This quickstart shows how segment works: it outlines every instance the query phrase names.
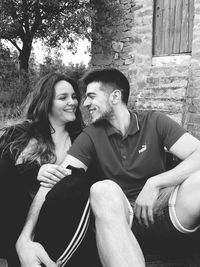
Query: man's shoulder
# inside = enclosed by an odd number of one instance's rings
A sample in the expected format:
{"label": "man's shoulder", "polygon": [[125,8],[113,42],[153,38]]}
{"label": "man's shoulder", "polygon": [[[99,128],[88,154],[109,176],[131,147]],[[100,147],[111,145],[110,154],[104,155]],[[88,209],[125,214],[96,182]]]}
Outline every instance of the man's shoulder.
{"label": "man's shoulder", "polygon": [[164,113],[154,110],[147,110],[143,111],[136,111],[135,113],[137,114],[139,122],[140,121],[150,120],[153,121],[151,120],[156,120],[161,117],[166,116]]}
{"label": "man's shoulder", "polygon": [[99,123],[97,124],[91,124],[85,127],[83,131],[85,133],[89,135],[97,134],[101,133],[105,131],[105,128],[104,123]]}
{"label": "man's shoulder", "polygon": [[86,126],[77,138],[74,143],[78,143],[82,145],[83,144],[90,144],[92,143],[96,145],[97,144],[99,144],[99,140],[105,140],[106,136],[106,132],[104,127],[99,125],[98,125],[91,124]]}
{"label": "man's shoulder", "polygon": [[[138,121],[139,124],[142,129],[149,128],[153,128],[157,129],[159,127],[163,127],[168,126],[170,127],[177,124],[175,121],[164,113],[159,111],[153,110],[149,110],[145,111],[138,111],[136,112]],[[179,126],[180,128],[180,125]]]}

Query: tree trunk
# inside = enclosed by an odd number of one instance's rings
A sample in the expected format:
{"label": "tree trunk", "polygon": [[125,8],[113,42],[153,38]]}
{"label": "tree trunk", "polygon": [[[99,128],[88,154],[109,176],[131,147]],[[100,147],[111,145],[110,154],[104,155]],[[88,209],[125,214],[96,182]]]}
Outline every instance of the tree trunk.
{"label": "tree trunk", "polygon": [[24,41],[23,44],[22,49],[19,56],[19,64],[20,68],[19,72],[20,78],[20,86],[17,98],[18,99],[18,103],[22,103],[22,102],[27,95],[30,90],[29,71],[29,60],[31,52],[32,45],[32,41]]}
{"label": "tree trunk", "polygon": [[32,41],[24,41],[23,44],[22,49],[19,56],[20,72],[24,72],[28,73],[29,65],[29,60],[31,52],[32,45]]}

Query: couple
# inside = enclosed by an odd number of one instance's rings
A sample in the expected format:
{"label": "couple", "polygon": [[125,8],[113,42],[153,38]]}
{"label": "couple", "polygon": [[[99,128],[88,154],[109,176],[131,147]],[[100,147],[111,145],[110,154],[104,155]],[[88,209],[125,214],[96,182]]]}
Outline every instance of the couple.
{"label": "couple", "polygon": [[[68,178],[80,176],[87,181],[87,177],[81,170],[87,171],[93,165],[99,174],[98,180],[90,187],[89,196],[91,208],[94,217],[96,242],[101,264],[105,266],[124,267],[145,265],[143,255],[137,241],[141,244],[147,237],[151,240],[179,237],[196,231],[199,225],[200,213],[199,189],[200,185],[199,175],[200,163],[200,142],[168,117],[160,113],[151,111],[141,113],[129,112],[127,105],[129,94],[129,84],[127,78],[119,71],[115,69],[102,69],[92,71],[86,74],[83,80],[87,86],[84,104],[89,110],[93,124],[85,128],[70,148],[70,144],[64,146],[60,138],[54,140],[55,147],[62,143],[57,151],[68,152],[61,164],[53,164],[51,171],[44,164],[40,169],[37,177],[42,185],[38,191],[31,206],[26,223],[16,245],[17,250],[22,266],[39,266],[43,264],[47,266],[58,266],[50,258],[44,247],[33,240],[35,226],[39,217],[38,225],[40,222],[40,209],[53,199],[51,192],[57,187],[64,188],[64,182],[68,183]],[[59,131],[66,122],[65,111],[69,109],[70,104],[66,100],[66,105],[61,107],[55,104],[60,102],[56,98],[56,89],[61,81],[54,85],[55,93],[49,109],[48,117],[53,129],[52,135],[58,135]],[[181,163],[171,170],[166,171],[165,164],[165,148],[181,160]],[[59,266],[64,266],[67,262],[61,262]],[[70,169],[65,168],[71,166],[72,174],[70,174]],[[73,174],[75,168],[79,174]],[[55,183],[56,185],[50,190]]]}

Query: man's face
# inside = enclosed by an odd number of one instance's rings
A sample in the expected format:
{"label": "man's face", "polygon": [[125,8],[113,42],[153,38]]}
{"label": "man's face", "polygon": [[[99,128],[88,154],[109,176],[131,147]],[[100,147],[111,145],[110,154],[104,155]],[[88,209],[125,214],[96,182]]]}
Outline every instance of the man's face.
{"label": "man's face", "polygon": [[97,122],[98,122],[105,119],[109,121],[113,114],[113,109],[109,101],[111,91],[109,89],[105,91],[101,90],[105,85],[100,82],[93,82],[89,84],[88,84],[86,92],[86,98],[84,102],[84,107],[85,105],[88,109],[91,117],[92,123]]}

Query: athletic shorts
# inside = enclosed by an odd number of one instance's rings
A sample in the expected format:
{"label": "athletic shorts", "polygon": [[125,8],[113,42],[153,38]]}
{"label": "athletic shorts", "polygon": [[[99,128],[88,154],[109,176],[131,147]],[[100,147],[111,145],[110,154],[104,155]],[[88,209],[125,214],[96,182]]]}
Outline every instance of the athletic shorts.
{"label": "athletic shorts", "polygon": [[42,244],[45,249],[52,260],[56,262],[58,267],[69,266],[77,266],[74,262],[78,256],[77,257],[73,257],[79,251],[89,227],[90,221],[90,214],[89,189],[88,180],[84,171],[85,170],[73,168],[72,170],[72,174],[64,178],[55,185],[48,193],[39,215],[36,227],[34,240]]}
{"label": "athletic shorts", "polygon": [[199,226],[193,229],[187,229],[182,226],[178,219],[176,215],[175,206],[177,193],[179,188],[179,185],[178,186],[166,188],[161,190],[158,198],[154,208],[154,223],[149,226],[148,228],[144,225],[139,224],[138,220],[134,216],[133,212],[134,206],[135,201],[130,201],[129,199],[130,220],[132,223],[131,227],[132,231],[140,244],[148,243],[150,239],[158,243],[173,239],[175,240],[179,238],[182,239],[185,234],[189,234],[195,232],[199,227]]}

